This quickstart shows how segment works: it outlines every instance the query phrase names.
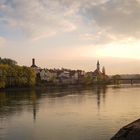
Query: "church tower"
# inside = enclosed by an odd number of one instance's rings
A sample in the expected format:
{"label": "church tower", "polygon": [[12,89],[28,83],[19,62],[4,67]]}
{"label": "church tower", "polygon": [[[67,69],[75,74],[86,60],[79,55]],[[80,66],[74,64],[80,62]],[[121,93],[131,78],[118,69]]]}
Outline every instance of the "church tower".
{"label": "church tower", "polygon": [[35,59],[33,57],[32,62],[32,66],[30,67],[35,68],[37,67],[35,64]]}
{"label": "church tower", "polygon": [[103,75],[106,75],[105,68],[103,65],[102,71]]}
{"label": "church tower", "polygon": [[97,70],[100,71],[100,64],[98,59],[97,64]]}

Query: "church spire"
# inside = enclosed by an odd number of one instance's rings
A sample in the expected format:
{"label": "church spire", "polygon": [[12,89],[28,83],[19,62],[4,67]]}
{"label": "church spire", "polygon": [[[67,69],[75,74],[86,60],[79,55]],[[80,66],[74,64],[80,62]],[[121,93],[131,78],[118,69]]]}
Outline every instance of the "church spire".
{"label": "church spire", "polygon": [[103,65],[102,71],[103,75],[107,74],[105,72],[105,67]]}
{"label": "church spire", "polygon": [[100,64],[98,59],[97,64],[97,70],[100,71]]}

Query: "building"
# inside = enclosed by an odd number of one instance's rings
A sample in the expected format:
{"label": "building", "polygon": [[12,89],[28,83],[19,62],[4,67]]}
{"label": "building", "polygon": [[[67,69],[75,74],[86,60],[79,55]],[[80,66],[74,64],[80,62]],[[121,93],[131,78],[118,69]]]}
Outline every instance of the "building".
{"label": "building", "polygon": [[56,83],[57,81],[57,72],[53,70],[43,69],[40,71],[40,76],[41,80],[48,82],[52,82]]}
{"label": "building", "polygon": [[108,77],[105,72],[105,67],[102,68],[102,72],[100,69],[100,64],[98,60],[97,63],[97,68],[93,71],[89,72],[85,72],[81,70],[77,70],[63,69],[65,68],[59,69],[42,69],[37,66],[36,67],[35,60],[33,57],[32,62],[31,69],[32,67],[35,71],[38,79],[40,79],[40,81],[43,81],[47,83],[62,84],[73,84],[82,83],[80,84],[88,83],[99,82],[97,81],[101,82],[105,82]]}
{"label": "building", "polygon": [[94,70],[93,75],[93,80],[95,81],[106,80],[107,76],[105,72],[105,67],[103,65],[102,70],[101,72],[100,68],[100,64],[98,60],[97,62],[97,68]]}
{"label": "building", "polygon": [[33,68],[35,70],[36,74],[40,73],[41,69],[41,67],[40,69],[37,65],[36,67],[35,60],[33,57],[32,62],[31,68]]}
{"label": "building", "polygon": [[37,68],[37,66],[35,64],[35,59],[33,57],[32,61],[32,65],[30,66],[33,68]]}

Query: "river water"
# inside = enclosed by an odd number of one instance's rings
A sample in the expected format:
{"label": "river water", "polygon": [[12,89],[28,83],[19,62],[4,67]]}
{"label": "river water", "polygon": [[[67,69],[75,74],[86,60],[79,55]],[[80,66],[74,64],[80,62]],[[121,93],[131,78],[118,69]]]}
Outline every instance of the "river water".
{"label": "river water", "polygon": [[100,87],[82,88],[77,88],[59,89],[43,91],[39,90],[33,91],[14,91],[0,92],[0,140],[108,140],[123,126],[139,118],[140,116],[140,85],[122,85],[118,87],[111,86],[107,87]]}

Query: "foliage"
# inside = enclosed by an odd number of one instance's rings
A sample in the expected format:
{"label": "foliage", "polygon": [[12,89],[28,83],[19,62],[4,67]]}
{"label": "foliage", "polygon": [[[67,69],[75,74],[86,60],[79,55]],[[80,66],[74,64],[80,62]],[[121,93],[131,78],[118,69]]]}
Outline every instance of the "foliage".
{"label": "foliage", "polygon": [[112,76],[112,77],[114,84],[120,84],[120,81],[118,79],[122,78],[121,77],[120,75],[116,75]]}
{"label": "foliage", "polygon": [[36,76],[35,71],[31,68],[23,66],[24,67],[15,65],[0,64],[0,88],[11,87],[20,87],[31,86],[35,85],[35,80]]}
{"label": "foliage", "polygon": [[89,75],[87,75],[82,79],[84,80],[83,83],[87,85],[93,84],[93,77]]}
{"label": "foliage", "polygon": [[3,58],[3,60],[0,56],[0,64],[15,65],[17,65],[17,62],[14,60],[7,58]]}

